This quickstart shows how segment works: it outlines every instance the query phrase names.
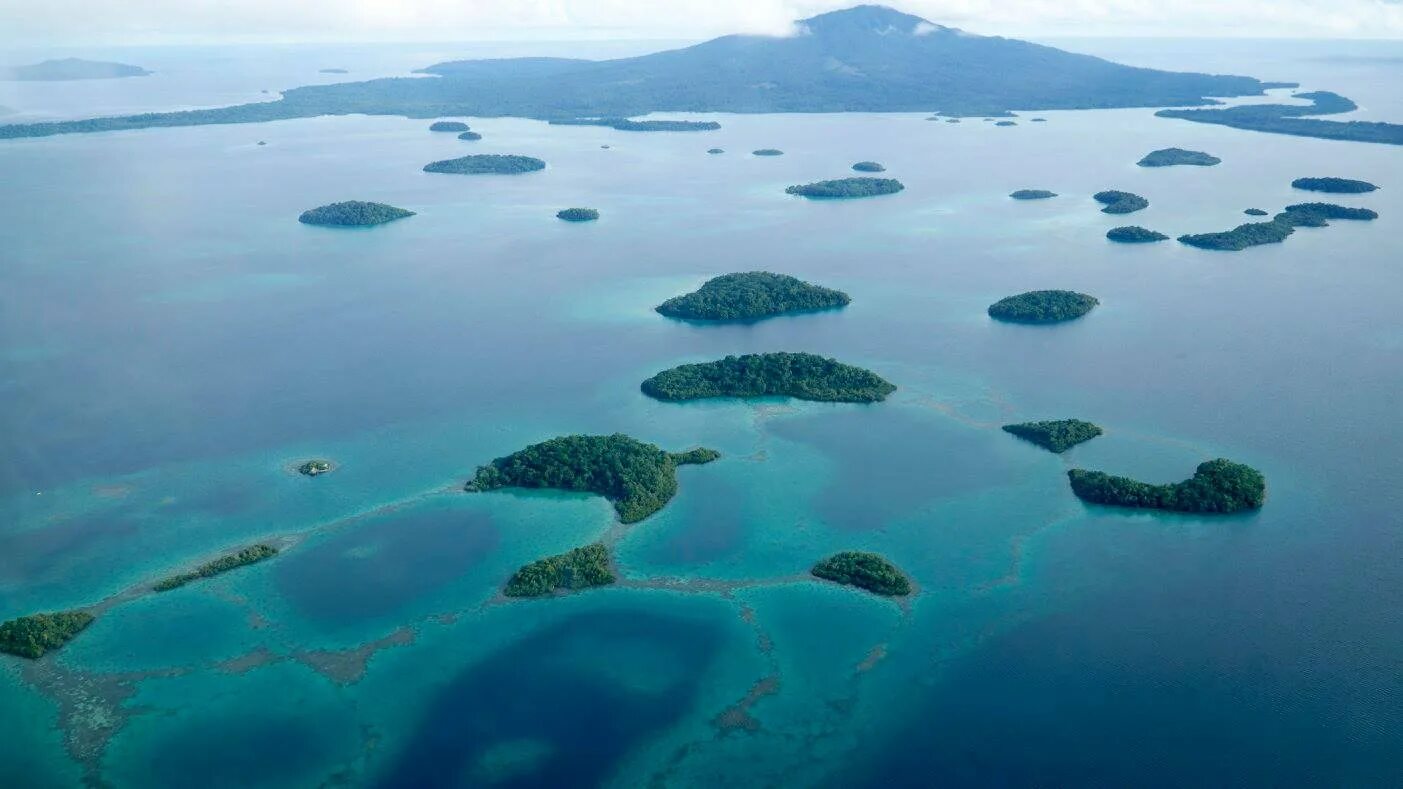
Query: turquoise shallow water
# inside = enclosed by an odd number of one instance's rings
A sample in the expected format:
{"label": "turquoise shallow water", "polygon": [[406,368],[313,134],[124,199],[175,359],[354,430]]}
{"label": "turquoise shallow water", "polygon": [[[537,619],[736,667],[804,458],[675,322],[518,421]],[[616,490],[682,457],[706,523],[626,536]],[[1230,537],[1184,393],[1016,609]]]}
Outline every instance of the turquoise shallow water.
{"label": "turquoise shallow water", "polygon": [[[483,142],[427,133],[425,121],[361,117],[14,141],[0,145],[0,249],[0,588],[0,618],[113,600],[89,631],[44,662],[0,661],[0,783],[66,786],[85,775],[118,786],[179,786],[194,773],[213,785],[869,785],[1280,784],[1397,785],[1403,778],[1403,621],[1396,392],[1403,386],[1397,223],[1403,215],[1403,167],[1394,148],[1269,136],[1162,120],[1135,110],[1046,114],[1048,124],[927,123],[921,115],[726,116],[714,134],[640,134],[503,119],[469,119]],[[459,493],[475,465],[555,434],[623,431],[673,450],[711,445],[724,459],[679,471],[679,495],[658,515],[624,528],[603,499],[551,493]],[[879,371],[901,390],[873,407],[765,401],[659,404],[637,391],[642,378],[673,364],[766,349],[823,352]],[[1311,200],[1288,185],[1302,175],[1362,176],[1386,188],[1339,202],[1376,208],[1381,220],[1300,231],[1285,244],[1226,256],[1173,245],[1112,246],[1091,193],[1111,187],[1144,193],[1152,207],[1128,220],[1171,234],[1229,229],[1245,210]],[[1063,472],[1079,465],[1169,482],[1216,455],[1262,467],[1271,485],[1268,506],[1253,516],[1213,519],[1089,509],[1070,495]],[[848,309],[742,326],[700,327],[661,319],[650,307],[717,273],[758,268],[784,271],[850,292]],[[619,586],[559,599],[504,603],[496,591],[520,564],[602,538],[619,561]],[[920,592],[903,606],[804,579],[816,558],[852,547],[882,551],[910,573]],[[1103,305],[1077,324],[1042,328],[992,324],[983,308],[1003,295],[1046,286],[1092,292]],[[896,197],[810,203],[784,195],[785,185],[842,175],[859,159],[881,160],[908,188]],[[124,592],[262,538],[286,546],[278,559],[163,595],[124,599]],[[420,215],[367,232],[307,228],[294,220],[306,207],[347,198],[390,201]],[[1096,420],[1107,435],[1057,457],[1001,433],[1005,422],[1070,416]],[[514,178],[428,176],[421,165],[467,152],[526,153],[548,161],[545,172]],[[1347,68],[1276,50],[1231,68],[1350,94]],[[1213,152],[1222,166],[1145,171],[1133,165],[1148,150],[1173,145]],[[1385,63],[1363,81],[1372,114],[1403,106]],[[336,473],[308,480],[290,469],[313,455],[335,459]],[[599,207],[600,222],[573,226],[552,217],[571,204]],[[1034,204],[1006,199],[1014,188],[1050,188],[1063,196]],[[110,97],[114,106],[165,106],[159,93]]]}

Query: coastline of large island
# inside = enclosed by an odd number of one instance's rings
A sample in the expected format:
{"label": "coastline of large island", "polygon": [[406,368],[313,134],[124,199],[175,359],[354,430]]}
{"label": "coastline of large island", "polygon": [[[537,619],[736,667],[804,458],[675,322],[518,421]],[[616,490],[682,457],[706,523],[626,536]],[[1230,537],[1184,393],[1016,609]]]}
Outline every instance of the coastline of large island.
{"label": "coastline of large island", "polygon": [[771,396],[786,396],[804,400],[828,402],[866,403],[881,402],[897,388],[873,372],[813,354],[778,352],[727,357],[713,362],[682,365],[659,373],[641,383],[641,390],[650,397],[673,402],[726,397],[745,398]]}

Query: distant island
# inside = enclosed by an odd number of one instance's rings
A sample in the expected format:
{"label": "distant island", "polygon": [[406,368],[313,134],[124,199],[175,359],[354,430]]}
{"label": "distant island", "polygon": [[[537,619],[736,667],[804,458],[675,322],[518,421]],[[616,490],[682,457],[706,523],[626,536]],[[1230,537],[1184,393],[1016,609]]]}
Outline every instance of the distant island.
{"label": "distant island", "polygon": [[1067,321],[1082,317],[1100,303],[1097,299],[1089,295],[1063,290],[1044,290],[1028,292],[1003,299],[988,307],[988,314],[994,319],[1007,322],[1035,324],[1047,324]]}
{"label": "distant island", "polygon": [[456,133],[470,131],[469,125],[463,122],[457,121],[437,121],[430,125],[429,130],[433,132]]}
{"label": "distant island", "polygon": [[15,81],[66,81],[104,79],[112,79],[147,76],[153,73],[141,67],[114,62],[94,61],[75,58],[66,58],[44,61],[36,64],[6,68],[0,68],[0,79]]}
{"label": "distant island", "polygon": [[713,451],[672,454],[623,434],[610,435],[574,435],[555,438],[526,448],[480,467],[464,489],[470,492],[489,491],[508,487],[543,488],[595,493],[611,500],[623,524],[641,521],[659,510],[675,495],[677,488],[675,469],[680,465],[710,462],[720,456]]}
{"label": "distant island", "polygon": [[450,174],[521,174],[543,170],[547,163],[534,157],[516,155],[480,154],[433,162],[423,168],[423,172]]}
{"label": "distant island", "polygon": [[1160,117],[1180,119],[1203,123],[1217,124],[1245,130],[1338,140],[1403,145],[1403,124],[1355,121],[1345,122],[1321,120],[1303,117],[1347,113],[1358,109],[1353,101],[1332,92],[1295,93],[1295,98],[1308,100],[1308,105],[1253,104],[1217,109],[1184,109],[1162,110],[1155,114]]}
{"label": "distant island", "polygon": [[1151,243],[1169,239],[1167,235],[1138,226],[1124,226],[1111,229],[1105,234],[1109,240],[1120,243]]}
{"label": "distant island", "polygon": [[346,201],[326,205],[305,211],[299,217],[299,222],[310,225],[352,227],[365,227],[378,225],[415,215],[415,212],[382,203],[359,201]]}
{"label": "distant island", "polygon": [[622,131],[645,132],[686,132],[719,130],[722,126],[716,121],[695,121],[655,120],[637,121],[624,118],[578,118],[576,119],[553,119],[548,122],[554,125],[600,126]]}
{"label": "distant island", "polygon": [[1293,181],[1291,186],[1296,189],[1319,192],[1343,194],[1357,194],[1373,192],[1379,188],[1375,185],[1366,181],[1332,177],[1310,177],[1308,178],[1299,178]]}
{"label": "distant island", "polygon": [[458,135],[458,140],[471,141],[477,141],[483,138],[480,133],[473,131],[465,131]]}
{"label": "distant island", "polygon": [[1290,216],[1298,224],[1309,224],[1313,226],[1324,226],[1326,220],[1372,221],[1380,217],[1376,211],[1367,208],[1349,207],[1331,203],[1313,202],[1289,205],[1284,209],[1284,213]]}
{"label": "distant island", "polygon": [[1004,431],[1056,453],[1060,454],[1077,445],[1090,440],[1103,434],[1103,429],[1092,423],[1075,419],[1043,421],[1006,425],[1002,427]]}
{"label": "distant island", "polygon": [[0,624],[0,652],[31,659],[38,659],[49,651],[59,649],[94,621],[94,616],[84,611],[70,611],[66,612],[39,614],[21,617]]}
{"label": "distant island", "polygon": [[770,148],[758,149],[752,152],[752,155],[762,157],[769,157],[780,156],[784,154],[782,150]]}
{"label": "distant island", "polygon": [[885,172],[886,168],[881,163],[870,161],[862,161],[855,163],[852,167],[853,170],[859,172],[874,173]]}
{"label": "distant island", "polygon": [[1177,148],[1169,148],[1154,151],[1142,158],[1137,164],[1142,167],[1152,168],[1174,166],[1214,166],[1220,164],[1222,160],[1205,152],[1188,150]]}
{"label": "distant island", "polygon": [[598,220],[600,216],[599,210],[591,208],[570,208],[559,211],[556,215],[558,218],[568,222],[586,222]]}
{"label": "distant island", "polygon": [[183,586],[193,581],[214,576],[273,557],[279,553],[278,548],[265,544],[259,544],[201,565],[191,572],[174,575],[161,580],[152,587],[157,592],[169,591]]}
{"label": "distant island", "polygon": [[1010,193],[1010,198],[1024,201],[1049,199],[1059,196],[1055,192],[1037,189],[1023,189]]}
{"label": "distant island", "polygon": [[726,357],[714,362],[682,365],[659,373],[643,382],[640,389],[648,396],[667,401],[681,401],[725,397],[741,397],[786,396],[804,400],[828,402],[870,403],[883,400],[897,388],[870,370],[841,363],[833,359],[807,353],[777,352]]}
{"label": "distant island", "polygon": [[612,584],[616,579],[610,568],[610,559],[606,547],[601,543],[594,543],[562,554],[535,561],[520,568],[508,581],[503,591],[506,597],[540,597],[559,591],[571,591]]}
{"label": "distant island", "polygon": [[792,276],[757,271],[722,275],[707,281],[695,292],[671,298],[655,308],[658,313],[671,318],[705,321],[749,321],[785,314],[819,311],[847,306],[851,300],[847,293],[805,282]]}
{"label": "distant island", "polygon": [[845,585],[854,586],[882,596],[907,596],[912,590],[909,579],[892,563],[878,554],[858,551],[844,551],[816,563],[810,571],[813,576]]}
{"label": "distant island", "polygon": [[723,154],[725,153],[724,149],[718,148],[712,148],[707,151],[708,154],[716,155],[719,154]]}
{"label": "distant island", "polygon": [[1349,207],[1326,203],[1303,203],[1289,206],[1270,221],[1243,224],[1229,231],[1215,233],[1183,235],[1178,239],[1181,243],[1203,249],[1218,251],[1239,251],[1254,246],[1284,242],[1299,227],[1327,227],[1330,220],[1370,221],[1378,218],[1378,213],[1370,209]]}
{"label": "distant island", "polygon": [[887,178],[863,177],[852,177],[791,186],[786,189],[787,194],[816,199],[840,199],[859,198],[893,194],[902,191],[905,187],[899,180]]}
{"label": "distant island", "polygon": [[1251,216],[1267,216],[1269,212],[1261,209],[1253,208],[1249,208],[1244,211],[1244,214]]}
{"label": "distant island", "polygon": [[326,74],[346,74],[350,72],[347,69],[341,68],[325,68],[319,70],[319,73]]}
{"label": "distant island", "polygon": [[1124,477],[1112,476],[1102,472],[1073,469],[1068,474],[1074,494],[1091,503],[1124,507],[1156,509],[1188,513],[1231,513],[1261,508],[1265,499],[1265,478],[1256,469],[1224,459],[1217,459],[1199,464],[1192,478],[1178,483],[1163,485],[1148,484]]}
{"label": "distant island", "polygon": [[1128,192],[1113,190],[1109,190],[1096,193],[1092,198],[1104,205],[1102,212],[1109,214],[1127,214],[1136,212],[1148,207],[1150,202],[1141,196]]}
{"label": "distant island", "polygon": [[316,477],[334,470],[331,462],[323,459],[313,459],[304,462],[297,467],[298,473],[311,477]]}
{"label": "distant island", "polygon": [[995,127],[1011,127],[1019,125],[1014,121],[999,121],[995,123]]}
{"label": "distant island", "polygon": [[541,57],[457,61],[436,64],[421,70],[438,78],[392,78],[304,86],[285,91],[279,100],[227,107],[0,127],[0,138],[223,123],[247,123],[331,115],[368,114],[428,118],[456,115],[483,117],[510,116],[570,122],[575,119],[625,119],[669,112],[764,113],[806,112],[930,112],[933,108],[948,116],[1008,117],[1008,111],[1129,107],[1185,107],[1213,105],[1217,97],[1258,96],[1271,84],[1247,77],[1159,71],[1116,64],[1106,60],[1003,37],[975,35],[880,6],[865,5],[799,20],[792,36],[730,35],[678,50],[604,61]]}

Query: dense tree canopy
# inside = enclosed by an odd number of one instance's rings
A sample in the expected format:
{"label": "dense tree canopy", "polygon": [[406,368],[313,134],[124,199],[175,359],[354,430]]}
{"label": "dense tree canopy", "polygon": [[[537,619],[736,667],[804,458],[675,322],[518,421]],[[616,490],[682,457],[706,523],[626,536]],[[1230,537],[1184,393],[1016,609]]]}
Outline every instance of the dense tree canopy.
{"label": "dense tree canopy", "polygon": [[574,549],[566,553],[541,559],[521,567],[509,580],[504,589],[504,594],[509,597],[535,597],[547,595],[559,590],[575,590],[612,584],[616,579],[609,566],[610,558],[606,548],[601,542]]}
{"label": "dense tree canopy", "polygon": [[1196,166],[1213,166],[1221,163],[1221,159],[1204,152],[1188,150],[1179,148],[1168,148],[1151,152],[1139,161],[1138,165],[1142,167],[1161,167],[1187,165]]}
{"label": "dense tree canopy", "polygon": [[1048,190],[1032,189],[1021,189],[1010,194],[1011,198],[1017,200],[1039,200],[1057,197],[1057,193]]}
{"label": "dense tree canopy", "polygon": [[1100,302],[1095,298],[1085,294],[1062,290],[1043,290],[1028,292],[1005,298],[988,307],[988,313],[992,318],[1003,321],[1021,323],[1054,323],[1076,319],[1090,312]]}
{"label": "dense tree canopy", "polygon": [[816,563],[811,570],[812,575],[841,584],[855,586],[882,596],[907,596],[912,591],[909,579],[894,565],[882,556],[874,553],[854,551],[844,551]]}
{"label": "dense tree canopy", "polygon": [[153,586],[154,591],[163,592],[177,588],[199,579],[212,577],[238,568],[256,563],[277,555],[279,551],[276,547],[265,544],[258,544],[241,550],[237,553],[222,557],[199,566],[193,571],[168,577],[162,580]]}
{"label": "dense tree canopy", "polygon": [[816,355],[805,353],[767,353],[728,357],[714,362],[684,365],[661,372],[642,383],[642,391],[649,396],[664,400],[677,401],[722,397],[788,396],[800,399],[816,401],[868,403],[882,401],[897,388],[870,371]]}
{"label": "dense tree canopy", "polygon": [[1092,503],[1125,507],[1159,509],[1191,513],[1229,513],[1260,508],[1265,501],[1265,478],[1256,469],[1224,459],[1217,459],[1200,464],[1191,478],[1182,482],[1164,485],[1148,484],[1124,477],[1113,476],[1097,471],[1074,469],[1068,472],[1073,491],[1079,498]]}
{"label": "dense tree canopy", "polygon": [[672,298],[657,307],[656,312],[669,317],[692,320],[719,321],[752,320],[788,313],[803,312],[837,308],[847,305],[851,299],[846,293],[812,284],[787,275],[756,271],[723,275],[709,280],[695,292]]}
{"label": "dense tree canopy", "polygon": [[61,647],[94,621],[94,616],[84,611],[38,614],[22,617],[0,624],[0,652],[37,660],[47,652]]}
{"label": "dense tree canopy", "polygon": [[305,211],[299,217],[299,222],[312,225],[358,227],[373,226],[412,216],[415,212],[382,203],[359,201],[346,201],[326,205]]}
{"label": "dense tree canopy", "polygon": [[1124,226],[1111,229],[1105,234],[1109,240],[1120,243],[1151,243],[1169,239],[1167,235],[1138,226]]}
{"label": "dense tree canopy", "polygon": [[791,186],[786,189],[786,193],[811,198],[825,199],[858,198],[893,194],[902,191],[905,187],[899,180],[887,178],[863,177],[851,177]]}
{"label": "dense tree canopy", "polygon": [[860,161],[851,166],[854,171],[872,173],[884,172],[886,169],[882,164],[872,161]]}
{"label": "dense tree canopy", "polygon": [[457,121],[439,121],[432,124],[429,128],[430,131],[437,132],[466,132],[470,130],[469,124]]}
{"label": "dense tree canopy", "polygon": [[332,469],[332,465],[329,461],[322,459],[313,459],[304,462],[298,466],[298,472],[304,475],[313,477],[330,472]]}
{"label": "dense tree canopy", "polygon": [[1092,423],[1074,419],[1043,421],[1005,425],[1002,430],[1056,453],[1060,453],[1103,434],[1102,428]]}
{"label": "dense tree canopy", "polygon": [[588,208],[569,208],[560,211],[556,214],[557,218],[570,222],[585,222],[598,220],[600,216],[598,209]]}
{"label": "dense tree canopy", "polygon": [[519,174],[543,170],[547,164],[542,160],[532,157],[518,155],[480,154],[433,162],[425,166],[423,170],[430,173],[461,174]]}
{"label": "dense tree canopy", "polygon": [[1092,197],[1104,205],[1102,212],[1109,214],[1126,214],[1133,213],[1148,207],[1150,202],[1141,196],[1128,192],[1113,190],[1099,192]]}
{"label": "dense tree canopy", "polygon": [[1333,177],[1307,177],[1294,180],[1291,184],[1293,188],[1310,191],[1343,194],[1356,194],[1372,192],[1379,188],[1375,185],[1366,181]]}

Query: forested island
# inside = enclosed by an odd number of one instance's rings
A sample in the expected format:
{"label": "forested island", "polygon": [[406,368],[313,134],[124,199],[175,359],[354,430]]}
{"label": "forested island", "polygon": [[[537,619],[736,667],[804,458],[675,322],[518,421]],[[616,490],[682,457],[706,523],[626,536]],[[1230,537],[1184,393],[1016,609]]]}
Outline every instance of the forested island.
{"label": "forested island", "polygon": [[94,621],[94,616],[84,611],[65,612],[38,614],[21,617],[0,624],[0,652],[31,659],[38,659],[47,652],[61,647]]}
{"label": "forested island", "polygon": [[299,222],[311,225],[349,227],[365,227],[378,225],[415,215],[415,212],[382,203],[361,201],[346,201],[326,205],[305,211],[299,217]]}
{"label": "forested island", "polygon": [[759,149],[752,152],[752,155],[762,157],[769,157],[780,156],[784,154],[782,150],[770,148]]}
{"label": "forested island", "polygon": [[813,354],[777,352],[726,357],[715,362],[682,365],[659,373],[643,382],[640,389],[648,396],[667,401],[680,401],[724,397],[787,396],[810,401],[862,403],[880,402],[897,388],[873,372]]}
{"label": "forested island", "polygon": [[1062,290],[1043,290],[1028,292],[1005,298],[988,307],[988,314],[994,319],[1007,322],[1035,324],[1046,324],[1067,321],[1082,317],[1100,303],[1097,299],[1085,294]]}
{"label": "forested island", "polygon": [[1222,160],[1205,152],[1174,148],[1155,150],[1137,162],[1138,166],[1150,168],[1174,166],[1214,166],[1220,164]]}
{"label": "forested island", "polygon": [[806,282],[791,276],[758,271],[723,275],[707,281],[695,292],[669,299],[654,309],[659,313],[672,318],[705,321],[749,321],[785,314],[819,311],[847,306],[851,300],[847,293]]}
{"label": "forested island", "polygon": [[999,121],[995,123],[995,127],[1011,127],[1019,125],[1014,121],[1004,120],[1006,121]]}
{"label": "forested island", "polygon": [[723,154],[725,153],[724,149],[718,148],[712,148],[707,151],[707,153],[712,155]]}
{"label": "forested island", "polygon": [[577,118],[575,119],[550,119],[549,124],[557,125],[600,126],[622,131],[645,132],[686,132],[719,130],[722,126],[716,121],[693,121],[659,120],[636,121],[624,118]]}
{"label": "forested island", "polygon": [[1009,196],[1013,199],[1025,201],[1034,200],[1050,199],[1059,196],[1055,192],[1037,189],[1023,189],[1012,192]]}
{"label": "forested island", "polygon": [[147,76],[153,73],[141,67],[115,62],[95,61],[73,58],[45,60],[36,64],[6,68],[0,67],[0,79],[16,81],[66,81],[104,79],[115,79]]}
{"label": "forested island", "polygon": [[598,209],[588,208],[570,208],[559,211],[556,215],[558,218],[568,222],[586,222],[598,220],[600,216]]}
{"label": "forested island", "polygon": [[594,543],[565,553],[541,559],[521,567],[508,581],[503,591],[506,597],[540,597],[559,591],[571,591],[612,584],[616,579],[610,568],[610,559],[606,547],[601,543]]}
{"label": "forested island", "polygon": [[193,581],[214,576],[276,556],[279,551],[276,547],[265,544],[258,544],[201,565],[191,572],[174,575],[157,582],[152,588],[158,592],[169,591],[183,586]]}
{"label": "forested island", "polygon": [[907,596],[912,590],[910,582],[906,575],[887,559],[875,553],[854,551],[844,551],[816,563],[811,570],[811,574],[819,578],[845,585],[854,586],[882,596]]}
{"label": "forested island", "polygon": [[791,186],[786,189],[787,194],[819,199],[839,199],[868,197],[893,194],[904,190],[904,185],[897,179],[868,177],[853,177],[840,179],[822,181],[808,184]]}
{"label": "forested island", "polygon": [[297,471],[305,476],[314,477],[330,472],[333,468],[331,462],[324,459],[313,459],[304,462],[298,466]]}
{"label": "forested island", "polygon": [[1073,492],[1080,498],[1091,503],[1124,507],[1157,509],[1188,513],[1230,513],[1261,508],[1265,499],[1265,478],[1256,469],[1224,459],[1217,459],[1199,464],[1192,478],[1178,483],[1163,485],[1152,485],[1124,477],[1112,476],[1102,472],[1073,469],[1068,472]]}
{"label": "forested island", "polygon": [[1111,229],[1105,234],[1109,240],[1120,243],[1151,243],[1169,239],[1167,235],[1138,226],[1124,226]]}
{"label": "forested island", "polygon": [[423,172],[451,174],[520,174],[543,170],[547,164],[543,161],[533,157],[517,155],[480,154],[433,162],[423,168]]}
{"label": "forested island", "polygon": [[433,132],[440,132],[451,133],[466,132],[470,130],[469,125],[463,122],[455,121],[438,121],[430,125],[429,130]]}
{"label": "forested island", "polygon": [[458,140],[469,141],[478,141],[482,139],[482,135],[480,133],[473,131],[465,131],[458,135]]}
{"label": "forested island", "polygon": [[1244,214],[1251,216],[1266,216],[1269,214],[1266,210],[1255,208],[1249,208],[1244,211]]}
{"label": "forested island", "polygon": [[559,437],[533,445],[480,467],[464,489],[470,492],[489,491],[508,487],[543,488],[595,493],[611,500],[623,524],[635,523],[660,510],[675,494],[677,487],[675,472],[678,465],[709,462],[719,457],[719,453],[694,450],[675,455],[623,434],[606,435],[575,435]]}
{"label": "forested island", "polygon": [[874,173],[885,172],[886,168],[881,163],[870,161],[862,161],[855,163],[852,167],[853,170],[859,172]]}
{"label": "forested island", "polygon": [[1239,251],[1254,246],[1282,242],[1294,233],[1297,227],[1326,227],[1331,219],[1338,220],[1370,221],[1378,218],[1378,213],[1370,209],[1349,207],[1326,203],[1303,203],[1289,206],[1270,221],[1243,224],[1229,231],[1216,233],[1184,235],[1178,239],[1181,243],[1203,249],[1219,251]]}
{"label": "forested island", "polygon": [[1379,188],[1375,185],[1366,181],[1333,177],[1307,177],[1294,180],[1291,185],[1294,188],[1302,190],[1341,194],[1357,194],[1373,192]]}
{"label": "forested island", "polygon": [[1313,202],[1289,205],[1285,207],[1284,214],[1289,216],[1299,225],[1309,224],[1313,226],[1324,226],[1326,220],[1373,221],[1380,215],[1375,211],[1367,208],[1349,207],[1331,203]]}
{"label": "forested island", "polygon": [[342,68],[324,68],[319,70],[319,73],[326,74],[348,74],[349,70]]}
{"label": "forested island", "polygon": [[1109,214],[1126,214],[1133,213],[1148,207],[1150,203],[1144,197],[1128,192],[1113,190],[1108,190],[1096,193],[1093,197],[1096,201],[1103,204],[1102,212]]}
{"label": "forested island", "polygon": [[1160,117],[1181,119],[1203,123],[1217,124],[1245,130],[1338,140],[1394,144],[1403,144],[1403,124],[1354,121],[1347,122],[1320,120],[1304,117],[1352,112],[1358,108],[1353,101],[1332,92],[1295,93],[1294,98],[1309,100],[1307,105],[1258,104],[1242,105],[1219,109],[1184,109],[1162,110],[1155,114]]}
{"label": "forested island", "polygon": [[1092,423],[1075,419],[1042,421],[1005,425],[1002,430],[1058,454],[1062,453],[1075,446],[1090,440],[1103,434],[1103,429]]}

